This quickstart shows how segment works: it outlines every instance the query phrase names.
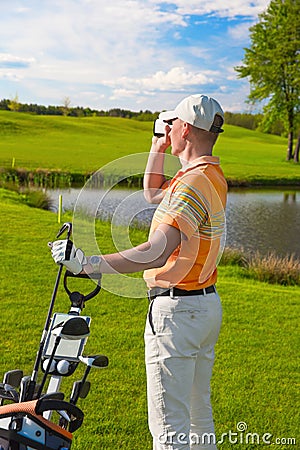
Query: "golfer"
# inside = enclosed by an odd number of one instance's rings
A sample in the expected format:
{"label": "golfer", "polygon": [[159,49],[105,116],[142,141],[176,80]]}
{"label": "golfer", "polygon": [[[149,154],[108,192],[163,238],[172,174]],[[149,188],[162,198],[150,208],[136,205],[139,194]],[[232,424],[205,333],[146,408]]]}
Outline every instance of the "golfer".
{"label": "golfer", "polygon": [[[165,122],[165,134],[161,138],[153,137],[144,179],[144,192],[147,200],[158,205],[152,221],[148,241],[122,252],[100,256],[96,255],[86,257],[82,251],[77,251],[73,244],[66,240],[54,242],[52,249],[52,255],[56,263],[65,265],[72,273],[129,273],[143,271],[148,288],[149,308],[145,331],[145,343],[149,426],[153,439],[153,449],[158,450],[216,449],[210,394],[210,384],[214,359],[214,348],[220,331],[222,310],[215,284],[217,280],[217,265],[221,239],[224,229],[227,185],[217,157],[212,155],[213,146],[222,130],[224,114],[220,105],[216,100],[205,95],[192,95],[182,100],[174,110],[160,113],[159,119]],[[179,158],[182,167],[170,182],[164,176],[164,155],[170,145],[172,154]]]}

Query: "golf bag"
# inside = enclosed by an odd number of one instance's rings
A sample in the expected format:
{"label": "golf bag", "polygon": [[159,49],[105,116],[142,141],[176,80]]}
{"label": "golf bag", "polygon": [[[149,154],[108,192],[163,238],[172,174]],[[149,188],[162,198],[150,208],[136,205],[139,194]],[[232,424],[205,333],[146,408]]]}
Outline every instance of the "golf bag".
{"label": "golf bag", "polygon": [[5,405],[0,408],[0,450],[59,450],[57,449],[65,450],[70,449],[72,441],[72,433],[55,424],[47,419],[43,418],[42,413],[46,408],[54,408],[51,410],[68,410],[70,413],[70,407],[72,407],[72,413],[75,414],[71,428],[74,432],[80,426],[83,420],[83,414],[81,410],[75,406],[65,402],[58,400],[45,399],[46,401],[42,399],[19,403]]}
{"label": "golf bag", "polygon": [[[68,313],[53,313],[54,304],[62,272],[64,266],[60,265],[57,276],[43,332],[37,353],[33,371],[31,376],[23,376],[23,371],[17,369],[4,373],[3,383],[0,383],[0,450],[70,450],[72,442],[73,434],[83,423],[84,414],[76,405],[78,399],[87,397],[91,383],[86,379],[92,367],[99,368],[108,367],[108,358],[104,355],[83,356],[83,352],[86,341],[90,333],[90,317],[80,315],[86,301],[91,299],[99,293],[101,288],[100,282],[101,278],[100,274],[95,274],[96,287],[94,286],[92,291],[85,295],[78,292],[71,292],[68,286],[68,279],[73,278],[91,278],[86,275],[79,275],[75,277],[72,273],[65,271],[64,278],[64,287],[71,303],[71,307]],[[72,391],[69,397],[69,401],[64,401],[65,395],[60,389],[62,378],[72,376],[81,361],[86,367],[82,380],[74,382]],[[57,239],[66,229],[68,232],[67,238],[70,238],[72,227],[71,223],[65,223],[58,234]],[[42,372],[42,380],[38,383],[38,372]],[[54,412],[55,419],[51,418]]]}

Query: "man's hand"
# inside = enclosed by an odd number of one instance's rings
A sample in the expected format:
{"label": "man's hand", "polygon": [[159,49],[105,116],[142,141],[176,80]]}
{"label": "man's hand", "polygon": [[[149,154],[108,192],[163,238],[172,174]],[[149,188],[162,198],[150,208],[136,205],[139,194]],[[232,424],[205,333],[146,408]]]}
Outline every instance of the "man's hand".
{"label": "man's hand", "polygon": [[144,197],[149,203],[156,204],[160,203],[165,193],[162,191],[162,187],[166,185],[167,181],[164,175],[164,167],[165,153],[171,142],[169,134],[171,129],[166,123],[165,131],[165,135],[159,138],[155,136],[152,137],[152,143],[145,172],[143,181],[144,189]]}
{"label": "man's hand", "polygon": [[84,254],[84,252],[80,249],[76,249],[76,248],[71,240],[66,239],[64,240],[59,240],[48,244],[51,249],[51,253],[54,260],[56,264],[61,264],[65,266],[69,271],[77,275],[81,272],[84,265],[87,264],[87,259]]}
{"label": "man's hand", "polygon": [[157,138],[159,137],[153,136],[152,139],[152,144],[151,151],[154,152],[164,153],[171,144],[171,140],[169,134],[171,130],[170,126],[166,124],[165,128],[165,132],[164,136]]}

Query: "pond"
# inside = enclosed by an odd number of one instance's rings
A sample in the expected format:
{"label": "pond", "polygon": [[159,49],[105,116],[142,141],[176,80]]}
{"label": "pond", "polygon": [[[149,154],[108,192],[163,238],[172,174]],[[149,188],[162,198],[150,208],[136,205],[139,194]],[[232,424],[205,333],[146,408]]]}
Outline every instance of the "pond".
{"label": "pond", "polygon": [[[294,254],[300,258],[300,189],[286,188],[260,189],[262,188],[252,189],[240,188],[230,190],[228,196],[228,203],[226,211],[227,230],[226,239],[226,246],[242,248],[247,251],[258,251],[264,254],[270,251],[274,251],[279,255]],[[86,189],[80,196],[80,204],[87,213],[105,219],[113,218],[114,222],[126,225],[135,224],[149,225],[156,205],[150,205],[145,201],[141,190],[120,189],[107,191]],[[81,189],[70,189],[68,190],[49,190],[48,193],[52,200],[54,209],[57,209],[59,193],[63,195],[63,209],[68,210],[73,209]]]}

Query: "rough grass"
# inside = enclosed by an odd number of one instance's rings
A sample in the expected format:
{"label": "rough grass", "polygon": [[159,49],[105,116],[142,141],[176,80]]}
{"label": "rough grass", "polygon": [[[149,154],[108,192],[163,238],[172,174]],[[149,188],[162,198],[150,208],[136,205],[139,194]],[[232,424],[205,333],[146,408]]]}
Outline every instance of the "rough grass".
{"label": "rough grass", "polygon": [[[24,203],[31,207],[47,210],[51,209],[53,205],[51,199],[45,191],[32,188],[19,188],[16,184],[10,183],[6,183],[1,185],[0,191],[2,192],[1,197],[4,198],[13,198],[17,203],[19,199],[19,201]],[[7,192],[4,191],[12,191],[12,196]]]}
{"label": "rough grass", "polygon": [[263,256],[258,253],[256,253],[249,258],[247,268],[249,276],[259,280],[260,281],[265,281],[269,283],[275,283],[285,285],[300,285],[300,261],[294,255],[290,255],[283,257],[278,256],[273,251],[268,254]]}
{"label": "rough grass", "polygon": [[230,265],[235,265],[239,266],[244,267],[246,266],[247,262],[246,258],[242,250],[236,249],[238,248],[233,248],[225,247],[220,261],[220,265],[225,265],[223,266]]}
{"label": "rough grass", "polygon": [[40,190],[27,190],[23,192],[22,192],[21,196],[25,203],[29,206],[46,210],[50,210],[52,206],[52,202],[47,193]]}
{"label": "rough grass", "polygon": [[272,252],[262,256],[259,252],[252,253],[248,253],[240,249],[232,248],[225,248],[222,257],[220,261],[220,265],[227,266],[238,266],[242,268],[242,272],[245,277],[252,278],[256,280],[273,284],[290,285],[300,285],[300,260],[294,255],[280,256]]}

